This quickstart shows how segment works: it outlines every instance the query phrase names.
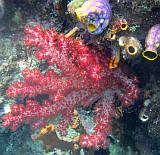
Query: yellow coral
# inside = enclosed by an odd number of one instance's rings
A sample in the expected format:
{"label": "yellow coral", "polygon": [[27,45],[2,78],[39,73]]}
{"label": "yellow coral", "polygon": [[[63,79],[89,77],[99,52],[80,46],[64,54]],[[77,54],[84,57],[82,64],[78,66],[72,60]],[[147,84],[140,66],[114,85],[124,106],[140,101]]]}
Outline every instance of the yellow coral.
{"label": "yellow coral", "polygon": [[55,126],[52,124],[50,124],[41,129],[37,137],[37,139],[40,139],[47,134],[55,130]]}

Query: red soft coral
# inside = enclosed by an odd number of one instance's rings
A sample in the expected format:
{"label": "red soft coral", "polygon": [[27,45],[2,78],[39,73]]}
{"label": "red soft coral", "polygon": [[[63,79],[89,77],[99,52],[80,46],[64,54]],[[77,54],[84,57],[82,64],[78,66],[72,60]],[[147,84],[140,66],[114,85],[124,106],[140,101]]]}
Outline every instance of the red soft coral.
{"label": "red soft coral", "polygon": [[[62,120],[60,121],[59,130],[62,134],[66,134],[65,130],[71,122],[71,119],[75,108],[91,106],[96,97],[97,101],[94,108],[94,120],[97,125],[94,129],[94,132],[90,135],[81,135],[80,144],[84,147],[106,148],[109,143],[106,137],[111,131],[111,121],[113,117],[116,117],[116,113],[114,109],[114,96],[117,95],[122,102],[123,107],[131,105],[138,96],[139,90],[136,85],[136,80],[130,79],[122,73],[121,69],[109,70],[107,66],[107,59],[104,53],[90,47],[85,46],[82,41],[71,38],[67,38],[62,34],[57,34],[53,29],[49,30],[46,30],[39,26],[34,27],[28,27],[24,30],[27,35],[24,39],[26,46],[34,46],[37,50],[35,54],[38,60],[47,60],[51,67],[54,63],[62,70],[62,74],[58,74],[52,69],[48,69],[45,74],[41,73],[40,69],[25,69],[22,73],[24,81],[15,83],[10,86],[7,91],[7,95],[10,97],[15,97],[19,95],[24,96],[22,97],[28,96],[30,99],[26,101],[26,105],[12,105],[11,110],[11,114],[7,114],[3,116],[4,121],[1,125],[6,126],[10,126],[14,131],[18,126],[20,124],[26,122],[30,124],[35,128],[47,123],[47,118],[55,117],[59,114],[62,114]],[[38,103],[33,96],[47,94],[48,98],[41,104]],[[108,88],[109,92],[105,92]]]}

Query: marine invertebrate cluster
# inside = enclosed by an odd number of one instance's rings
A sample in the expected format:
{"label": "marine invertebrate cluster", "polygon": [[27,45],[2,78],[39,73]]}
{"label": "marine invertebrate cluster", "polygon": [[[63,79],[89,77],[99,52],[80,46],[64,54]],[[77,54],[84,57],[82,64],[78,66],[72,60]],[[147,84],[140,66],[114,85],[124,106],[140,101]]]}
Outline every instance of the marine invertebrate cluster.
{"label": "marine invertebrate cluster", "polygon": [[[113,41],[113,44],[111,46],[112,51],[111,54],[111,59],[109,63],[109,68],[112,69],[118,67],[118,66],[121,56],[125,59],[128,59],[135,58],[141,54],[142,48],[140,41],[136,38],[131,36],[123,36],[117,37],[117,33],[121,31],[126,31],[128,27],[128,23],[126,19],[124,18],[118,18],[115,20],[114,21],[112,25],[112,28],[107,31],[105,35],[105,38],[109,41]],[[118,40],[118,44],[117,42]]]}
{"label": "marine invertebrate cluster", "polygon": [[[82,41],[71,38],[66,38],[63,34],[59,34],[52,29],[50,30],[46,30],[38,25],[34,27],[26,27],[24,32],[28,35],[24,39],[25,45],[30,47],[33,46],[37,49],[35,53],[36,57],[39,61],[46,60],[50,68],[42,72],[39,68],[31,69],[24,69],[22,73],[24,80],[12,84],[6,92],[9,97],[18,97],[16,96],[28,97],[24,104],[13,104],[11,107],[11,113],[4,115],[3,118],[2,126],[9,127],[15,131],[20,124],[25,123],[31,124],[32,128],[38,128],[47,124],[49,118],[55,118],[61,113],[61,118],[58,127],[58,131],[63,135],[67,134],[67,130],[68,126],[73,124],[74,111],[80,107],[86,107],[93,106],[94,111],[92,111],[95,123],[94,132],[89,135],[84,133],[80,137],[80,146],[85,147],[105,148],[109,145],[109,141],[106,137],[111,131],[111,126],[112,118],[117,117],[114,107],[114,98],[116,94],[121,102],[123,108],[132,105],[134,101],[138,98],[139,92],[137,85],[137,80],[135,77],[129,78],[122,72],[120,68],[112,71],[108,70],[107,63],[106,64],[107,59],[105,54],[97,49],[85,46]],[[55,63],[62,72],[57,74],[52,67]],[[47,96],[39,104],[36,96],[42,96],[40,95]],[[110,90],[106,94],[106,89]]]}
{"label": "marine invertebrate cluster", "polygon": [[126,19],[122,18],[117,18],[113,23],[111,30],[107,35],[107,39],[112,41],[113,40],[117,39],[116,38],[116,33],[120,32],[118,31],[123,31],[127,30],[128,26],[128,21],[127,23]]}

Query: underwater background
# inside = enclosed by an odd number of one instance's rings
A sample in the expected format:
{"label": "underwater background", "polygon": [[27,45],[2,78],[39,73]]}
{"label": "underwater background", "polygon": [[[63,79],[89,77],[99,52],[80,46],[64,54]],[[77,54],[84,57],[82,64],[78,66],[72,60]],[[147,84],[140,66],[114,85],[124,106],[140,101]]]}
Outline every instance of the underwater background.
{"label": "underwater background", "polygon": [[160,0],[46,0],[0,0],[0,155],[160,155],[160,62]]}

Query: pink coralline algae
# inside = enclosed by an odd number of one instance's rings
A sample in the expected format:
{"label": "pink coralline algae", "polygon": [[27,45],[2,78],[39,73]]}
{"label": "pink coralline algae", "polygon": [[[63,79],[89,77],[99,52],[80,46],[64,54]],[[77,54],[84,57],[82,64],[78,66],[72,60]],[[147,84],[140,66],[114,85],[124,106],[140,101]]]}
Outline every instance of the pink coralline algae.
{"label": "pink coralline algae", "polygon": [[[134,101],[138,98],[139,92],[137,85],[137,80],[135,77],[129,78],[122,72],[120,68],[113,70],[108,69],[107,59],[104,53],[92,47],[88,47],[84,45],[83,41],[70,38],[66,38],[63,34],[59,34],[52,29],[47,30],[38,25],[34,27],[26,27],[25,30],[26,35],[24,39],[25,45],[30,47],[34,46],[36,49],[35,56],[40,61],[45,59],[50,67],[47,71],[42,73],[39,68],[31,69],[25,69],[22,73],[24,80],[14,83],[8,88],[7,93],[8,97],[16,97],[18,96],[27,97],[28,100],[23,104],[12,104],[11,109],[11,113],[5,114],[3,117],[3,121],[1,125],[5,127],[10,127],[14,132],[20,124],[25,123],[30,124],[34,128],[38,128],[47,124],[48,119],[57,117],[61,113],[61,119],[59,123],[59,130],[62,135],[68,134],[66,130],[73,120],[73,111],[79,108],[88,107],[92,107],[93,119],[96,125],[94,128],[94,132],[90,134],[82,134],[80,137],[80,143],[81,147],[107,148],[109,144],[107,137],[111,132],[111,123],[113,118],[117,117],[114,105],[114,96],[116,95],[121,102],[123,108],[132,105]],[[47,99],[42,100],[44,103],[40,103],[36,100],[36,96],[44,95],[47,94]],[[62,71],[59,75],[51,67],[54,63]],[[108,95],[105,91],[108,90]]]}

